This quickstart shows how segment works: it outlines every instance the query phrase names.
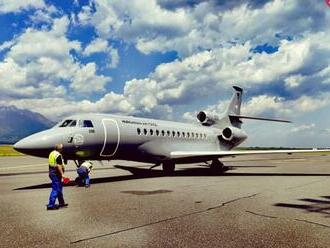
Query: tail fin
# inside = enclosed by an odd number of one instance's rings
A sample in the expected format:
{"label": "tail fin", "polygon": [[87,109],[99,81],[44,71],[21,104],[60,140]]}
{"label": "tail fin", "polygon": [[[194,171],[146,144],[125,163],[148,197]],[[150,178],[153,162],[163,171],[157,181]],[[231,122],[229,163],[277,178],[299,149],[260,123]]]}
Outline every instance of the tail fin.
{"label": "tail fin", "polygon": [[241,101],[242,99],[243,89],[237,86],[233,86],[235,92],[232,97],[229,105],[227,109],[226,114],[229,118],[232,125],[238,127],[240,127],[242,123],[243,122],[239,119],[250,119],[266,121],[282,122],[291,123],[291,121],[284,120],[280,119],[274,119],[259,117],[246,116],[240,115]]}
{"label": "tail fin", "polygon": [[213,125],[220,129],[223,129],[229,126],[232,126],[237,128],[241,128],[242,123],[242,119],[252,119],[257,120],[268,121],[285,122],[290,123],[290,121],[283,120],[279,119],[274,119],[259,117],[255,117],[243,115],[240,114],[241,106],[242,99],[243,89],[237,86],[233,86],[235,91],[225,112],[221,116],[213,115],[209,115],[202,111],[198,113],[197,118],[202,124],[202,125],[209,126]]}
{"label": "tail fin", "polygon": [[240,115],[241,102],[242,100],[243,89],[237,86],[233,86],[233,87],[235,91],[227,108],[226,113],[228,115]]}

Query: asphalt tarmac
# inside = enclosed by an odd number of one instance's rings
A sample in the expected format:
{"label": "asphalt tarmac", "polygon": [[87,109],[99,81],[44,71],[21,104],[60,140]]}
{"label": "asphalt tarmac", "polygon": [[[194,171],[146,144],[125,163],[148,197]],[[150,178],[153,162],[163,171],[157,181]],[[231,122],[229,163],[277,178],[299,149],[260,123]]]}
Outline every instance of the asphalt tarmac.
{"label": "asphalt tarmac", "polygon": [[[304,157],[300,155],[254,156],[224,159],[224,164],[231,168],[223,175],[212,174],[208,168],[200,164],[178,166],[174,176],[168,177],[163,176],[159,167],[151,171],[147,164],[118,161],[104,162],[103,166],[95,162],[90,188],[78,187],[72,183],[64,188],[64,196],[70,207],[54,211],[45,211],[50,191],[47,160],[29,157],[0,157],[0,247],[282,247],[330,247],[330,156],[320,156]],[[75,166],[71,162],[66,168],[66,175],[75,179]]]}

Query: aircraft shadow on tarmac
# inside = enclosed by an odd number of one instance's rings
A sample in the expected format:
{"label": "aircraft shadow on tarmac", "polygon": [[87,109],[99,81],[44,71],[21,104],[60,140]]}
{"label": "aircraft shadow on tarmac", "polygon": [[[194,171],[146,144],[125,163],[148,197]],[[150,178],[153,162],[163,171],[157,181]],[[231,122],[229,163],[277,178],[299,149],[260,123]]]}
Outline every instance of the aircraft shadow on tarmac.
{"label": "aircraft shadow on tarmac", "polygon": [[298,199],[306,204],[296,204],[284,203],[280,203],[274,204],[274,206],[287,208],[291,208],[304,210],[308,212],[315,213],[319,213],[324,214],[327,218],[330,217],[330,196],[321,196],[322,200],[320,199],[306,198]]}
{"label": "aircraft shadow on tarmac", "polygon": [[[266,176],[330,176],[330,174],[300,173],[269,173],[265,172],[261,173],[233,172],[228,171],[235,170],[235,166],[226,166],[225,173],[221,173],[215,172],[211,170],[207,167],[204,166],[200,168],[187,168],[175,171],[170,177],[203,176],[227,176]],[[94,178],[93,177],[90,182],[92,186],[94,184],[108,183],[122,181],[149,178],[164,177],[163,170],[150,170],[149,168],[133,167],[118,165],[114,165],[115,168],[121,169],[129,171],[133,175],[125,175],[108,177]],[[42,189],[51,187],[51,183],[45,183],[43,184],[35,185],[18,188],[13,190],[23,190]],[[72,181],[64,186],[66,187],[76,186],[76,182]],[[269,167],[267,166],[254,166],[258,168],[263,167]],[[254,167],[252,166],[246,166],[249,168]]]}

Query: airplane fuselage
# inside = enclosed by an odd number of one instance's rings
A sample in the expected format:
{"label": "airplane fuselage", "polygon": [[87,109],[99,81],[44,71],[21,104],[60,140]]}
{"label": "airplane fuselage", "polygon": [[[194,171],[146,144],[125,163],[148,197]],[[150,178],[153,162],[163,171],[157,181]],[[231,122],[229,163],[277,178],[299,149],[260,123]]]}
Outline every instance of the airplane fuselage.
{"label": "airplane fuselage", "polygon": [[[34,156],[47,157],[55,144],[62,143],[64,146],[64,157],[69,160],[113,160],[118,159],[154,163],[158,163],[168,160],[172,151],[214,151],[227,150],[232,147],[220,141],[221,129],[202,125],[197,123],[193,124],[159,120],[133,117],[102,114],[86,114],[68,117],[53,128],[32,135],[15,144],[15,148],[20,151]],[[176,159],[174,163],[180,163],[199,162],[199,159],[184,158],[186,159]],[[234,145],[237,145],[244,140],[242,140]]]}

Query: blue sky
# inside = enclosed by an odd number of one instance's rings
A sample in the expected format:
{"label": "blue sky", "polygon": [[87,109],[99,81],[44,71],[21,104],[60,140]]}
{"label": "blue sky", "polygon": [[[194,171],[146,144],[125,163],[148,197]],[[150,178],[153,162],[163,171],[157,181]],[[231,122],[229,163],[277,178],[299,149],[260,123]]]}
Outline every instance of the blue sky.
{"label": "blue sky", "polygon": [[245,91],[242,110],[244,114],[292,119],[295,123],[289,126],[271,123],[250,122],[245,125],[250,137],[246,145],[273,146],[329,146],[330,126],[329,108],[330,104],[330,33],[328,25],[330,21],[330,9],[324,1],[302,0],[223,1],[147,0],[118,1],[94,0],[51,1],[43,0],[0,0],[0,104],[26,108],[40,113],[53,120],[57,120],[74,113],[102,112],[187,121],[196,121],[195,115],[200,109],[217,114],[223,110],[232,93],[231,85],[240,85]]}

